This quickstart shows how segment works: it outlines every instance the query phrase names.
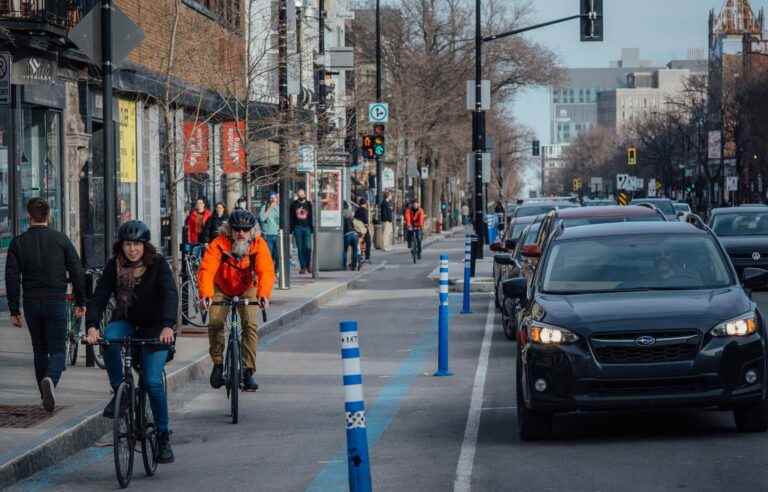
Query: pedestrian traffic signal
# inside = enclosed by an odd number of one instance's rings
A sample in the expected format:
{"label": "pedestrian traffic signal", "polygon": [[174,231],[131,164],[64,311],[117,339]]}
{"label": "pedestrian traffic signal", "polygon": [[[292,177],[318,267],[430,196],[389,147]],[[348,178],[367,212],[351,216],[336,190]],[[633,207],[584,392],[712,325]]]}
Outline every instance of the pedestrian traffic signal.
{"label": "pedestrian traffic signal", "polygon": [[629,147],[627,152],[628,160],[628,165],[631,166],[635,166],[637,163],[637,151],[635,147]]}
{"label": "pedestrian traffic signal", "polygon": [[385,128],[383,124],[374,125],[373,146],[373,150],[375,157],[380,157],[384,156],[385,152]]}
{"label": "pedestrian traffic signal", "polygon": [[540,154],[540,141],[538,140],[533,140],[532,145],[532,155],[535,156],[539,156]]}
{"label": "pedestrian traffic signal", "polygon": [[373,136],[369,135],[362,135],[362,143],[363,157],[369,159],[375,159],[374,146],[374,141]]}
{"label": "pedestrian traffic signal", "polygon": [[603,0],[580,0],[581,11],[580,12],[581,17],[580,21],[581,41],[586,42],[595,41],[602,42],[604,30],[603,24]]}

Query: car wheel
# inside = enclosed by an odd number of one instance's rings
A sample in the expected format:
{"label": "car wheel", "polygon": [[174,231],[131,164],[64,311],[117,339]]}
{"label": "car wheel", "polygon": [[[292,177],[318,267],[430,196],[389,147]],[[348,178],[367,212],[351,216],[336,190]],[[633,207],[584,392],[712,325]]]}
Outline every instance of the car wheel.
{"label": "car wheel", "polygon": [[506,313],[502,313],[502,325],[505,336],[511,341],[516,341],[517,330],[516,323],[516,317],[507,315]]}
{"label": "car wheel", "polygon": [[520,360],[520,352],[518,349],[517,354],[517,374],[516,378],[517,384],[517,422],[520,439],[524,441],[529,441],[542,440],[551,437],[552,433],[553,415],[546,413],[536,412],[527,408],[524,400],[522,384],[522,364]]}
{"label": "car wheel", "polygon": [[734,414],[737,430],[743,433],[764,432],[768,431],[768,401],[761,401],[760,403],[747,407],[734,410]]}

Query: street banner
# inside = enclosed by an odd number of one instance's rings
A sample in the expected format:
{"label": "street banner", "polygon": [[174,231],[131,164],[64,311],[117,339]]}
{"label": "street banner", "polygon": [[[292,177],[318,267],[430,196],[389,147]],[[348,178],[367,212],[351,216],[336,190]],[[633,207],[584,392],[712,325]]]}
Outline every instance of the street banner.
{"label": "street banner", "polygon": [[246,162],[245,149],[241,138],[245,131],[245,125],[244,121],[229,121],[221,123],[221,140],[222,162],[223,172],[226,174],[234,173],[241,174],[246,172]]}
{"label": "street banner", "polygon": [[315,149],[314,145],[300,145],[298,148],[298,155],[297,172],[314,172],[315,168]]}
{"label": "street banner", "polygon": [[184,122],[184,154],[183,165],[185,174],[207,173],[209,168],[209,128],[207,123],[195,122]]}
{"label": "street banner", "polygon": [[137,183],[137,152],[136,129],[136,102],[130,100],[118,99],[119,129],[119,181],[122,183]]}
{"label": "street banner", "polygon": [[721,131],[717,130],[709,131],[708,138],[708,158],[715,160],[720,159],[722,155],[722,136]]}

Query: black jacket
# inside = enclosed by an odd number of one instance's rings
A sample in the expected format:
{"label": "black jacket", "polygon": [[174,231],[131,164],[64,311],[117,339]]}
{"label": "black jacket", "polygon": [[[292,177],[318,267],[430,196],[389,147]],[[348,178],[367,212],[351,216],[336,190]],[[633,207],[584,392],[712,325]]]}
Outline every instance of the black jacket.
{"label": "black jacket", "polygon": [[68,282],[72,281],[76,305],[85,306],[85,277],[78,255],[72,243],[65,234],[45,226],[31,226],[27,231],[12,240],[8,251],[5,276],[9,309],[12,315],[20,314],[20,306],[21,284],[25,299],[57,299],[64,300],[67,292]]}
{"label": "black jacket", "polygon": [[386,200],[384,200],[381,205],[381,222],[393,222],[394,220],[393,212],[391,204]]}
{"label": "black jacket", "polygon": [[220,217],[214,212],[205,224],[199,239],[200,243],[211,243],[218,235],[220,227],[228,221],[228,214],[225,213],[224,215]]}
{"label": "black jacket", "polygon": [[[111,321],[125,319],[137,326],[142,336],[150,338],[158,337],[164,327],[175,327],[178,305],[178,292],[170,266],[162,256],[156,255],[151,265],[147,268],[135,290],[135,298],[126,316],[121,317],[115,309]],[[99,322],[110,298],[116,293],[117,275],[116,261],[114,257],[109,260],[97,285],[94,293],[87,306],[86,327],[99,327]]]}
{"label": "black jacket", "polygon": [[[307,200],[300,202],[297,200],[290,205],[290,232],[294,233],[296,226],[306,226],[313,230],[313,213],[312,204]],[[299,218],[298,214],[301,210],[303,218]]]}
{"label": "black jacket", "polygon": [[361,221],[368,226],[369,222],[369,209],[366,207],[361,207],[363,206],[359,207],[358,207],[356,211],[355,210],[354,218]]}

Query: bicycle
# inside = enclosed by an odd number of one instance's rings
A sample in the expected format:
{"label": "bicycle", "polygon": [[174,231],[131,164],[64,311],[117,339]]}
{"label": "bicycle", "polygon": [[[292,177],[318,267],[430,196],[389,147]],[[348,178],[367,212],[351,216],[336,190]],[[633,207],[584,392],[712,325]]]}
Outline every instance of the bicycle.
{"label": "bicycle", "polygon": [[192,247],[186,244],[183,250],[182,266],[185,280],[181,283],[181,307],[182,319],[186,324],[199,327],[206,327],[208,322],[208,313],[198,301],[199,297],[199,292],[197,280],[197,274],[201,260],[192,252]]}
{"label": "bicycle", "polygon": [[[143,379],[143,368],[138,364],[133,366],[134,350],[144,347],[160,346],[172,348],[156,339],[126,338],[110,341],[101,338],[96,344],[105,348],[118,343],[121,347],[124,378],[115,392],[113,430],[113,449],[116,475],[121,488],[126,488],[130,483],[133,473],[134,456],[137,440],[141,445],[141,451],[145,474],[152,477],[157,470],[159,449],[158,432],[150,406],[149,398],[141,383]],[[133,372],[135,368],[139,374],[139,385],[135,385]],[[165,371],[163,371],[163,386],[165,392]],[[88,344],[83,338],[82,343]]]}
{"label": "bicycle", "polygon": [[[101,333],[105,332],[107,326],[111,320],[112,314],[116,305],[116,302],[114,298],[110,298],[100,321],[99,329]],[[103,269],[98,267],[94,268],[90,268],[86,270],[86,275],[91,277],[92,293],[98,280],[103,275]],[[95,364],[101,369],[107,369],[103,357],[104,347],[99,346],[98,350],[93,350],[94,360]]]}
{"label": "bicycle", "polygon": [[237,424],[239,419],[239,391],[242,387],[243,362],[240,348],[241,344],[242,329],[239,313],[236,307],[254,305],[261,307],[263,323],[267,321],[267,315],[266,310],[259,300],[251,299],[241,299],[236,296],[231,298],[225,298],[221,301],[213,301],[210,305],[230,307],[227,316],[229,332],[224,362],[223,375],[225,383],[227,397],[230,401],[230,409],[233,424]]}
{"label": "bicycle", "polygon": [[67,294],[66,299],[66,309],[67,331],[65,339],[65,349],[66,361],[73,366],[77,364],[78,348],[78,342],[81,337],[81,332],[82,318],[76,316],[74,302],[74,294]]}
{"label": "bicycle", "polygon": [[409,233],[411,234],[410,250],[414,265],[421,258],[422,248],[420,234],[422,229],[412,229]]}

